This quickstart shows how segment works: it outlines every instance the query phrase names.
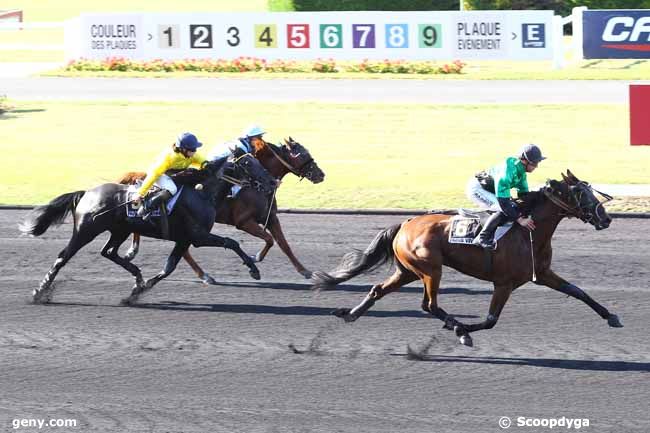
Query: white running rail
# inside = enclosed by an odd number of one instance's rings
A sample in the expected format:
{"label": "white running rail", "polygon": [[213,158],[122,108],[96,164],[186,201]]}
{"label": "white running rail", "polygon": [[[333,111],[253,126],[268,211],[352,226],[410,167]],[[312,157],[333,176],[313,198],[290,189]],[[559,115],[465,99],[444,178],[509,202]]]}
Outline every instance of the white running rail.
{"label": "white running rail", "polygon": [[[11,31],[20,30],[29,31],[41,29],[59,28],[64,30],[65,22],[20,22],[4,21],[0,20],[0,38],[4,39],[1,31]],[[49,44],[27,43],[21,43],[9,42],[7,43],[0,43],[0,51],[5,50],[34,51],[64,51],[64,44]]]}

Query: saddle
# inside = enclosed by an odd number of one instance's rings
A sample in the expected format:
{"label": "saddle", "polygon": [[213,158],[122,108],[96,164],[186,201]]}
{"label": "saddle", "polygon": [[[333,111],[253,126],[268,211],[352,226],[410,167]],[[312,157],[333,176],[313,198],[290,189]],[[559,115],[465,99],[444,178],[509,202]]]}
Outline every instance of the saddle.
{"label": "saddle", "polygon": [[[491,211],[476,211],[464,209],[459,209],[458,214],[451,219],[451,223],[448,242],[455,244],[472,244],[474,240],[480,232],[485,222],[493,212]],[[506,224],[499,226],[495,234],[495,241],[497,241],[505,235],[509,231],[513,224],[511,221]]]}
{"label": "saddle", "polygon": [[[169,199],[166,205],[166,214],[171,214],[185,185],[181,185],[178,189],[177,193]],[[138,190],[142,184],[142,181],[138,180],[135,184],[129,186],[127,190],[127,200],[131,201],[135,198]],[[134,203],[130,202],[125,206],[126,212],[126,216],[130,218],[142,219],[137,215],[138,208],[134,207]],[[151,214],[151,218],[161,218],[161,209],[159,208],[153,210]],[[148,192],[148,194],[158,189],[155,185]]]}

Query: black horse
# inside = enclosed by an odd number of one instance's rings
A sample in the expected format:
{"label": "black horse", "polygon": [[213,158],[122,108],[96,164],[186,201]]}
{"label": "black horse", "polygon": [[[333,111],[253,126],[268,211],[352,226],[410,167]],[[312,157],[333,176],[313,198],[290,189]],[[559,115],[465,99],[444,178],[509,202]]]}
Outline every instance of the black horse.
{"label": "black horse", "polygon": [[[80,249],[106,230],[112,234],[101,251],[102,255],[125,269],[135,277],[135,283],[130,296],[121,301],[126,305],[134,303],[141,294],[150,289],[158,282],[172,273],[183,254],[192,245],[199,247],[210,246],[231,249],[242,259],[254,279],[260,279],[259,271],[249,255],[244,252],[235,240],[209,233],[215,221],[217,203],[214,198],[215,192],[222,189],[221,164],[206,163],[197,174],[202,186],[198,189],[185,185],[173,210],[168,217],[168,237],[175,245],[162,271],[145,282],[139,268],[118,255],[119,246],[134,232],[150,237],[166,239],[160,218],[152,218],[146,221],[138,218],[128,218],[124,206],[128,201],[127,186],[113,183],[104,184],[87,191],[79,191],[63,194],[46,205],[37,207],[19,228],[24,233],[39,237],[53,224],[60,225],[70,212],[73,216],[73,234],[67,246],[59,254],[57,259],[33,294],[34,303],[45,303],[50,301],[54,290],[52,283],[59,271],[73,256]],[[235,161],[235,171],[243,181],[244,186],[255,186],[266,191],[274,189],[276,182],[250,154]]]}

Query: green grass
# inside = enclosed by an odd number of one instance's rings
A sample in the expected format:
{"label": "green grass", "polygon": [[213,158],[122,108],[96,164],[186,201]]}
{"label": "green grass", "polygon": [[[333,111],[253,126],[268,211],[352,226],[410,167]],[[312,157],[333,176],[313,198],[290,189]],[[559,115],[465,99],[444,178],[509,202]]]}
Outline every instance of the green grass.
{"label": "green grass", "polygon": [[89,188],[117,177],[125,171],[146,169],[160,150],[171,142],[179,131],[194,131],[207,147],[236,136],[245,124],[257,121],[268,128],[271,141],[290,135],[307,146],[328,177],[318,186],[288,175],[278,195],[281,207],[429,208],[467,205],[464,196],[465,181],[474,173],[516,152],[523,143],[537,142],[549,157],[530,178],[531,183],[542,183],[548,178],[560,178],[560,172],[569,168],[580,177],[594,183],[650,183],[650,148],[628,145],[628,113],[625,105],[586,105],[564,106],[542,105],[448,106],[401,104],[377,104],[265,103],[261,111],[256,103],[216,103],[104,102],[14,102],[15,110],[0,117],[3,169],[0,173],[0,204],[41,204],[64,192]]}

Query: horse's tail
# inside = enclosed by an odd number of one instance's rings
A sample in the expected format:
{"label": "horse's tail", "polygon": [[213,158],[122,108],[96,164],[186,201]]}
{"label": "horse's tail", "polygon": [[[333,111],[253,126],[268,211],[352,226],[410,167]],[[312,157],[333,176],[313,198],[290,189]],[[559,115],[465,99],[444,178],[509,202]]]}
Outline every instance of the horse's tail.
{"label": "horse's tail", "polygon": [[36,207],[23,223],[19,225],[19,230],[23,233],[38,236],[44,233],[52,224],[56,225],[60,225],[71,211],[75,209],[80,199],[85,193],[85,191],[78,191],[67,193],[55,198],[51,202],[46,205]]}
{"label": "horse's tail", "polygon": [[126,173],[116,180],[116,183],[127,185],[135,184],[137,180],[142,180],[146,177],[146,173],[142,172],[128,172]]}
{"label": "horse's tail", "polygon": [[333,287],[358,275],[369,272],[373,270],[394,258],[393,241],[401,227],[401,222],[384,230],[377,234],[365,251],[356,250],[345,254],[338,267],[329,274],[321,271],[314,272],[312,279],[314,282],[313,289],[319,290]]}

